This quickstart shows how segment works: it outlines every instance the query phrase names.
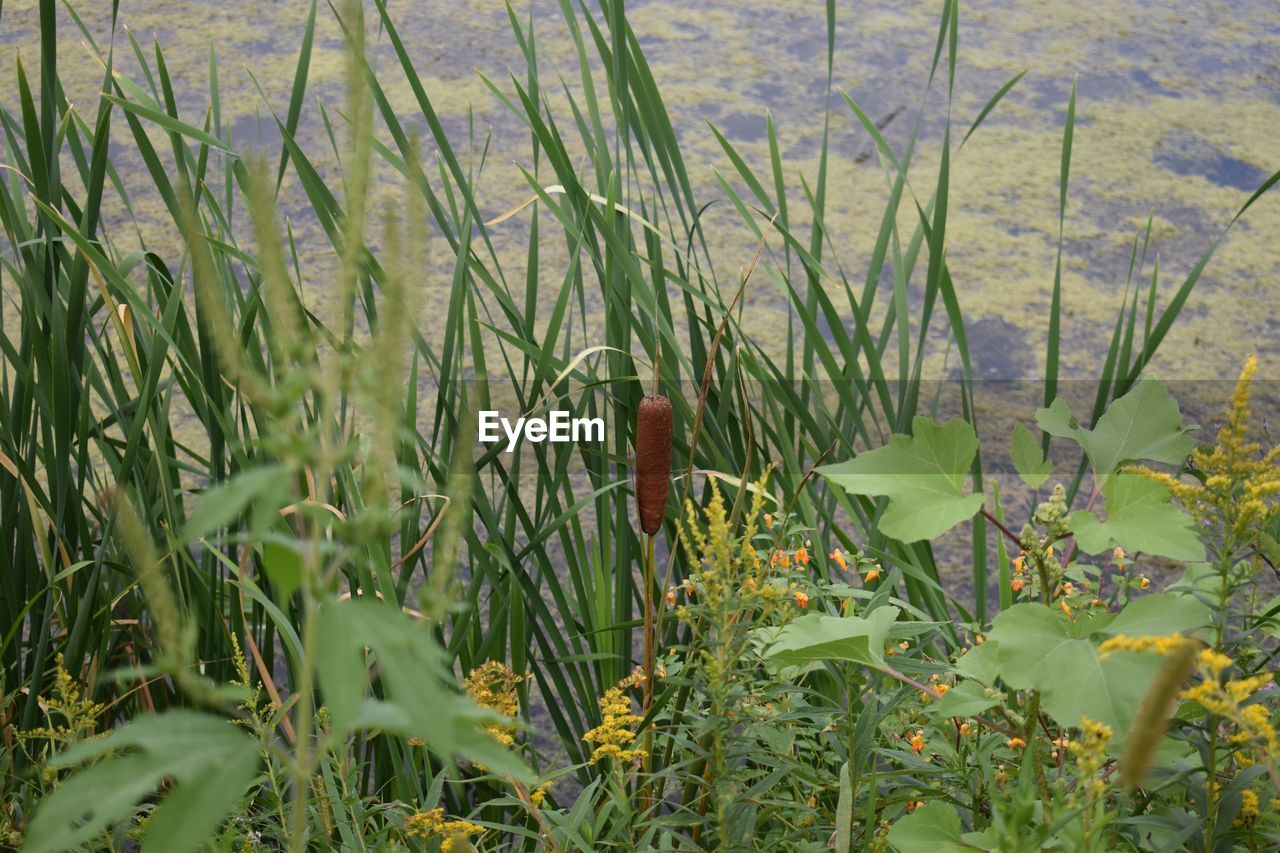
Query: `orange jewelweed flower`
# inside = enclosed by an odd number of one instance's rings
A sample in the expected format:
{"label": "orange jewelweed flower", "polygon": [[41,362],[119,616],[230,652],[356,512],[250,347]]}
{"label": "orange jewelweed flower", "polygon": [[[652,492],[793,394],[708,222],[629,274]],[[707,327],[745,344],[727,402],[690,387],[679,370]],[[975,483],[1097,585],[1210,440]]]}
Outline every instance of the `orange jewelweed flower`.
{"label": "orange jewelweed flower", "polygon": [[833,560],[843,570],[848,570],[848,564],[843,552],[839,549],[837,549],[829,554],[829,558]]}
{"label": "orange jewelweed flower", "polygon": [[1021,591],[1025,587],[1025,582],[1020,578],[1015,578],[1011,580],[1010,585],[1012,591],[1016,593]]}
{"label": "orange jewelweed flower", "polygon": [[676,595],[674,589],[670,589],[666,592],[665,596],[668,606],[674,606],[676,601]]}
{"label": "orange jewelweed flower", "polygon": [[925,740],[923,731],[918,730],[909,740],[910,745],[912,749],[916,754],[920,754],[923,750],[925,746]]}
{"label": "orange jewelweed flower", "polygon": [[796,551],[795,558],[797,565],[808,565],[810,561],[807,549],[802,547]]}
{"label": "orange jewelweed flower", "polygon": [[1150,585],[1150,580],[1144,576],[1140,578],[1140,588],[1144,590],[1148,589]]}
{"label": "orange jewelweed flower", "polygon": [[767,528],[772,528],[774,521],[772,513],[766,513],[763,517],[764,523]]}
{"label": "orange jewelweed flower", "polygon": [[1113,552],[1112,558],[1113,562],[1118,562],[1125,559],[1125,554],[1124,550],[1120,547],[1116,547]]}
{"label": "orange jewelweed flower", "polygon": [[1007,744],[1010,749],[1026,748],[1027,743],[1022,737],[1015,737],[1007,740]]}
{"label": "orange jewelweed flower", "polygon": [[864,578],[864,582],[867,582],[881,578],[881,571],[879,565],[873,565]]}
{"label": "orange jewelweed flower", "polygon": [[801,591],[797,590],[792,593],[798,605],[802,608],[807,608],[809,601],[809,596]]}

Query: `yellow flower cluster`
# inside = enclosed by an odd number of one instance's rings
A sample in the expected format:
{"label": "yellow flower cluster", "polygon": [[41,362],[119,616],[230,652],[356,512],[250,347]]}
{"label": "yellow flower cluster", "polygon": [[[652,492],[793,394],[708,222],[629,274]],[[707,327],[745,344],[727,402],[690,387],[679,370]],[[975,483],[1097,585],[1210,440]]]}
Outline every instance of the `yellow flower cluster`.
{"label": "yellow flower cluster", "polygon": [[1222,682],[1220,676],[1233,663],[1227,655],[1207,649],[1201,653],[1197,665],[1202,681],[1180,694],[1183,700],[1197,703],[1208,712],[1234,723],[1238,730],[1231,740],[1242,745],[1254,744],[1268,756],[1280,755],[1280,741],[1266,706],[1261,703],[1248,703],[1252,696],[1272,679],[1272,674],[1266,673]]}
{"label": "yellow flower cluster", "polygon": [[[464,686],[473,701],[506,717],[514,718],[518,712],[518,684],[525,679],[513,671],[504,663],[497,661],[488,661],[470,672],[464,680]],[[502,745],[509,747],[514,745],[515,726],[510,724],[494,724],[485,728],[487,732]]]}
{"label": "yellow flower cluster", "polygon": [[586,743],[596,745],[590,759],[592,765],[605,758],[614,758],[623,765],[643,757],[647,753],[641,748],[631,748],[636,738],[632,728],[640,723],[643,718],[633,713],[630,698],[624,693],[625,689],[643,681],[643,672],[637,671],[618,684],[607,689],[599,701],[602,718],[602,723],[582,736]]}
{"label": "yellow flower cluster", "polygon": [[1079,785],[1093,799],[1101,798],[1106,792],[1106,782],[1098,774],[1106,760],[1106,748],[1113,735],[1111,727],[1083,716],[1081,723],[1081,733],[1078,738],[1066,743],[1066,749],[1072,753],[1076,760]]}
{"label": "yellow flower cluster", "polygon": [[1186,481],[1165,473],[1138,466],[1132,470],[1162,484],[1199,521],[1217,522],[1236,539],[1248,541],[1280,510],[1280,445],[1273,446],[1265,455],[1260,452],[1260,445],[1248,438],[1250,383],[1257,369],[1257,359],[1251,355],[1246,362],[1232,396],[1225,424],[1219,429],[1217,445],[1209,449],[1196,449],[1191,456],[1191,462],[1203,478],[1203,483]]}
{"label": "yellow flower cluster", "polygon": [[[41,697],[41,703],[46,709],[50,725],[16,733],[17,739],[24,743],[31,740],[53,740],[66,745],[92,733],[97,719],[105,712],[105,706],[90,700],[82,700],[79,685],[65,667],[63,656],[60,652],[55,659],[55,678],[51,697]],[[59,724],[53,722],[55,717],[61,718],[63,722]]]}
{"label": "yellow flower cluster", "polygon": [[425,840],[440,839],[440,850],[445,853],[456,850],[466,850],[473,849],[469,841],[470,836],[484,832],[484,828],[465,820],[447,820],[442,808],[437,808],[424,812],[415,812],[404,820],[404,832],[407,837]]}
{"label": "yellow flower cluster", "polygon": [[1180,635],[1144,636],[1134,636],[1118,635],[1110,638],[1101,643],[1098,649],[1100,656],[1104,658],[1116,651],[1152,652],[1167,655],[1185,644],[1192,641]]}
{"label": "yellow flower cluster", "polygon": [[1239,813],[1232,826],[1240,828],[1249,827],[1256,823],[1260,813],[1259,808],[1259,796],[1252,790],[1246,789],[1241,792],[1242,801]]}

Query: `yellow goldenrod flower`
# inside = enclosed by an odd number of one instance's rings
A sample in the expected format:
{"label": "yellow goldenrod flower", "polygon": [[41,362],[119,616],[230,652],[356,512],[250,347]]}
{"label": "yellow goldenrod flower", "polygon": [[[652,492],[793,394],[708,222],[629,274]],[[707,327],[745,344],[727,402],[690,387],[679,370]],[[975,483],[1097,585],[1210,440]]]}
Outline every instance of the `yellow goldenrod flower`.
{"label": "yellow goldenrod flower", "polygon": [[1138,636],[1117,635],[1104,641],[1099,647],[1099,653],[1103,658],[1117,650],[1140,652],[1154,652],[1165,656],[1186,643],[1191,641],[1180,635]]}
{"label": "yellow goldenrod flower", "polygon": [[[616,685],[608,688],[598,702],[602,717],[602,723],[583,735],[583,741],[596,746],[589,760],[592,765],[605,758],[612,758],[624,765],[646,755],[644,749],[630,748],[636,738],[632,728],[642,722],[643,718],[631,712],[631,701],[623,691],[627,686],[636,686],[636,673]],[[639,680],[643,681],[643,670]]]}
{"label": "yellow goldenrod flower", "polygon": [[1209,522],[1221,527],[1230,539],[1237,543],[1253,541],[1280,509],[1280,444],[1263,453],[1258,443],[1249,439],[1250,401],[1250,383],[1257,369],[1257,359],[1251,355],[1246,361],[1232,396],[1224,424],[1218,431],[1217,444],[1210,448],[1198,448],[1190,455],[1191,466],[1199,472],[1202,481],[1190,482],[1166,473],[1139,466],[1130,469],[1165,486],[1176,500],[1185,507],[1198,522]]}
{"label": "yellow goldenrod flower", "polygon": [[[515,717],[519,711],[518,684],[525,679],[515,673],[504,663],[497,661],[488,661],[471,671],[464,680],[464,686],[472,699],[477,704],[495,711],[506,717]],[[486,731],[503,746],[514,746],[516,727],[512,724],[495,724],[486,727]]]}
{"label": "yellow goldenrod flower", "polygon": [[415,812],[404,819],[404,836],[411,838],[419,838],[424,841],[440,839],[439,849],[444,853],[454,850],[459,841],[466,842],[469,837],[484,832],[484,828],[465,820],[446,820],[443,809],[437,808],[424,812]]}
{"label": "yellow goldenrod flower", "polygon": [[1241,793],[1242,800],[1239,812],[1233,826],[1238,827],[1248,827],[1254,824],[1259,816],[1259,798],[1256,792],[1246,788]]}

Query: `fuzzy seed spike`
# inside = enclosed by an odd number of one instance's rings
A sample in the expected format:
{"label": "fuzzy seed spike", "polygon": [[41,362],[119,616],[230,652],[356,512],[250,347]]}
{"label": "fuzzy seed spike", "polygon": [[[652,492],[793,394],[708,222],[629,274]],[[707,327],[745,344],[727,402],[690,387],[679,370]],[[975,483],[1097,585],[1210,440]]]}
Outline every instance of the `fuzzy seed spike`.
{"label": "fuzzy seed spike", "polygon": [[661,529],[669,490],[672,449],[673,419],[671,403],[666,396],[650,394],[642,398],[638,410],[636,432],[636,473],[635,488],[640,526],[645,534],[654,535]]}

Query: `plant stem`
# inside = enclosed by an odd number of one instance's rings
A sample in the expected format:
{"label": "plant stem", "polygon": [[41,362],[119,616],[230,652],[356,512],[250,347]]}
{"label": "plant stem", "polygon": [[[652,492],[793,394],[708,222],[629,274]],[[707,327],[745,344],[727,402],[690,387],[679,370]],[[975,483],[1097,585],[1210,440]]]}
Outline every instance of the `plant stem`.
{"label": "plant stem", "polygon": [[[646,539],[644,566],[644,618],[643,659],[644,675],[642,715],[647,715],[652,705],[655,662],[655,630],[653,586],[654,582],[655,537],[647,534]],[[645,728],[643,767],[646,774],[652,771],[653,728],[651,723]]]}
{"label": "plant stem", "polygon": [[301,853],[305,850],[306,816],[309,782],[313,757],[312,746],[313,737],[312,728],[314,712],[312,690],[313,667],[316,639],[316,605],[310,590],[303,584],[303,609],[302,664],[296,693],[298,697],[295,722],[296,734],[295,755],[292,767],[294,786],[294,797],[289,844],[292,853]]}

